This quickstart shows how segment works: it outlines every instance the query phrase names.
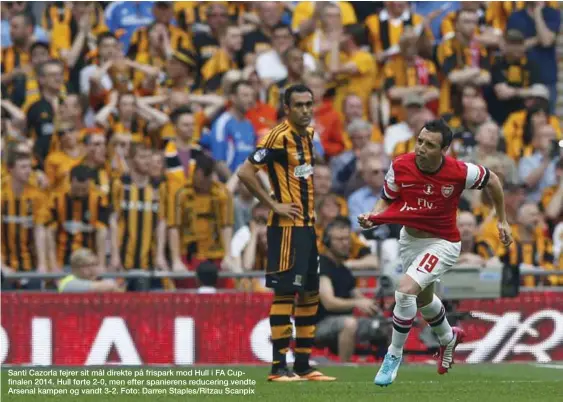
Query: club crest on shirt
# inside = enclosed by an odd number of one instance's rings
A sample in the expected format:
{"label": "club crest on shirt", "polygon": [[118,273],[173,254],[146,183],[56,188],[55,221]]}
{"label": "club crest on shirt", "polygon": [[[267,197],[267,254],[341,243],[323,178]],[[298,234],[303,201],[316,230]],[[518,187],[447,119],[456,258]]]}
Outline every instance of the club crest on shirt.
{"label": "club crest on shirt", "polygon": [[307,163],[306,164],[300,165],[296,167],[295,166],[294,173],[295,177],[299,178],[303,178],[306,179],[313,174],[313,166]]}
{"label": "club crest on shirt", "polygon": [[454,186],[450,184],[446,185],[444,185],[441,187],[441,191],[442,195],[446,198],[448,198],[453,194],[454,190]]}
{"label": "club crest on shirt", "polygon": [[254,161],[258,163],[264,160],[268,152],[268,150],[266,149],[261,149],[256,151],[253,157]]}
{"label": "club crest on shirt", "polygon": [[424,193],[427,195],[432,195],[434,192],[434,186],[431,184],[426,184],[424,187]]}

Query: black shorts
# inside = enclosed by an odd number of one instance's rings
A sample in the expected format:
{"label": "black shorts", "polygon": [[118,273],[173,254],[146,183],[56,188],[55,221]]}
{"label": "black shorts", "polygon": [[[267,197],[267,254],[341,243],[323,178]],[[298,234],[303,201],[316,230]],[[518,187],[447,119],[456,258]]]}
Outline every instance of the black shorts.
{"label": "black shorts", "polygon": [[307,227],[267,227],[268,259],[266,281],[266,286],[276,290],[292,292],[319,291],[319,261],[315,228],[307,226]]}

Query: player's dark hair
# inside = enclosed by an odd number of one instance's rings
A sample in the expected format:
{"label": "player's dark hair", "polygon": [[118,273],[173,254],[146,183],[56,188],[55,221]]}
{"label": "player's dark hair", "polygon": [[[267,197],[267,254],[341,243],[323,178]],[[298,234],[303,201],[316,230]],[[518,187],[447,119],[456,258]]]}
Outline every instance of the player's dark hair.
{"label": "player's dark hair", "polygon": [[182,115],[187,114],[193,115],[193,111],[190,106],[184,105],[174,109],[170,115],[170,119],[173,124],[176,124],[178,120]]}
{"label": "player's dark hair", "polygon": [[205,286],[216,287],[218,280],[218,268],[213,262],[205,261],[198,265],[196,272],[197,278],[201,285]]}
{"label": "player's dark hair", "polygon": [[84,182],[93,178],[94,178],[94,170],[84,165],[78,165],[71,170],[70,174],[71,180],[75,179],[80,182]]}
{"label": "player's dark hair", "polygon": [[200,153],[202,154],[198,154],[195,158],[196,166],[195,164],[195,169],[198,170],[198,169],[202,171],[205,177],[209,177],[213,172],[215,166],[215,162],[214,161],[211,157],[204,153]]}
{"label": "player's dark hair", "polygon": [[437,120],[432,120],[426,123],[423,128],[430,132],[440,133],[442,137],[441,148],[445,148],[449,147],[452,141],[453,137],[453,133],[451,129],[446,122],[442,119],[435,119]]}
{"label": "player's dark hair", "polygon": [[284,93],[284,104],[288,106],[290,106],[291,98],[292,94],[295,93],[306,93],[306,92],[310,93],[313,98],[313,93],[311,89],[305,85],[301,84],[295,84],[286,89]]}

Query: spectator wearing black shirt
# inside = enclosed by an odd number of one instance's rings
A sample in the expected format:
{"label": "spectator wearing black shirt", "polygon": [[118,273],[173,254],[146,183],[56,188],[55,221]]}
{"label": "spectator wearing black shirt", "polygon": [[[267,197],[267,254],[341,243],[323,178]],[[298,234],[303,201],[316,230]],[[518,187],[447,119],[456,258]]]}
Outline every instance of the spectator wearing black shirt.
{"label": "spectator wearing black shirt", "polygon": [[[379,330],[380,321],[376,318],[369,318],[378,314],[379,310],[374,300],[365,297],[356,287],[356,281],[351,272],[344,264],[348,258],[351,247],[351,224],[347,218],[338,217],[327,227],[323,239],[326,250],[324,254],[320,256],[320,303],[318,313],[318,320],[315,343],[319,346],[336,346],[341,362],[349,361],[354,352],[357,342],[372,342],[382,334]],[[354,317],[353,312],[355,307],[370,317]]]}
{"label": "spectator wearing black shirt", "polygon": [[528,95],[526,89],[532,85],[540,81],[538,66],[535,61],[527,57],[525,51],[524,35],[520,31],[514,30],[509,30],[505,36],[505,44],[503,54],[497,57],[493,65],[492,72],[492,83],[496,97],[498,107],[490,107],[493,116],[499,124],[504,122],[509,114],[524,108],[523,98]]}
{"label": "spectator wearing black shirt", "polygon": [[260,25],[256,30],[250,32],[244,36],[244,42],[242,50],[244,65],[249,65],[251,60],[255,60],[249,54],[253,54],[256,56],[265,51],[269,50],[271,47],[271,43],[273,30],[281,21],[283,14],[283,9],[278,2],[270,2],[269,1],[257,3],[257,12],[259,17]]}

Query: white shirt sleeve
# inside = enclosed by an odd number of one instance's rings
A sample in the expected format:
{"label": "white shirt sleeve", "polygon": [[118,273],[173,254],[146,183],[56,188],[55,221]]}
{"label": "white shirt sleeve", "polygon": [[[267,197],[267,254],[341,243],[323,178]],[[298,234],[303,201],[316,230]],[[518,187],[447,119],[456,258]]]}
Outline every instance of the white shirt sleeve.
{"label": "white shirt sleeve", "polygon": [[399,195],[400,190],[395,180],[395,174],[393,169],[393,165],[392,163],[385,177],[385,183],[384,181],[383,192],[386,199],[392,200],[396,199]]}
{"label": "white shirt sleeve", "polygon": [[481,165],[476,165],[472,163],[462,162],[466,165],[467,169],[465,184],[465,189],[476,189],[480,190],[484,188],[488,182],[490,175],[489,169]]}

